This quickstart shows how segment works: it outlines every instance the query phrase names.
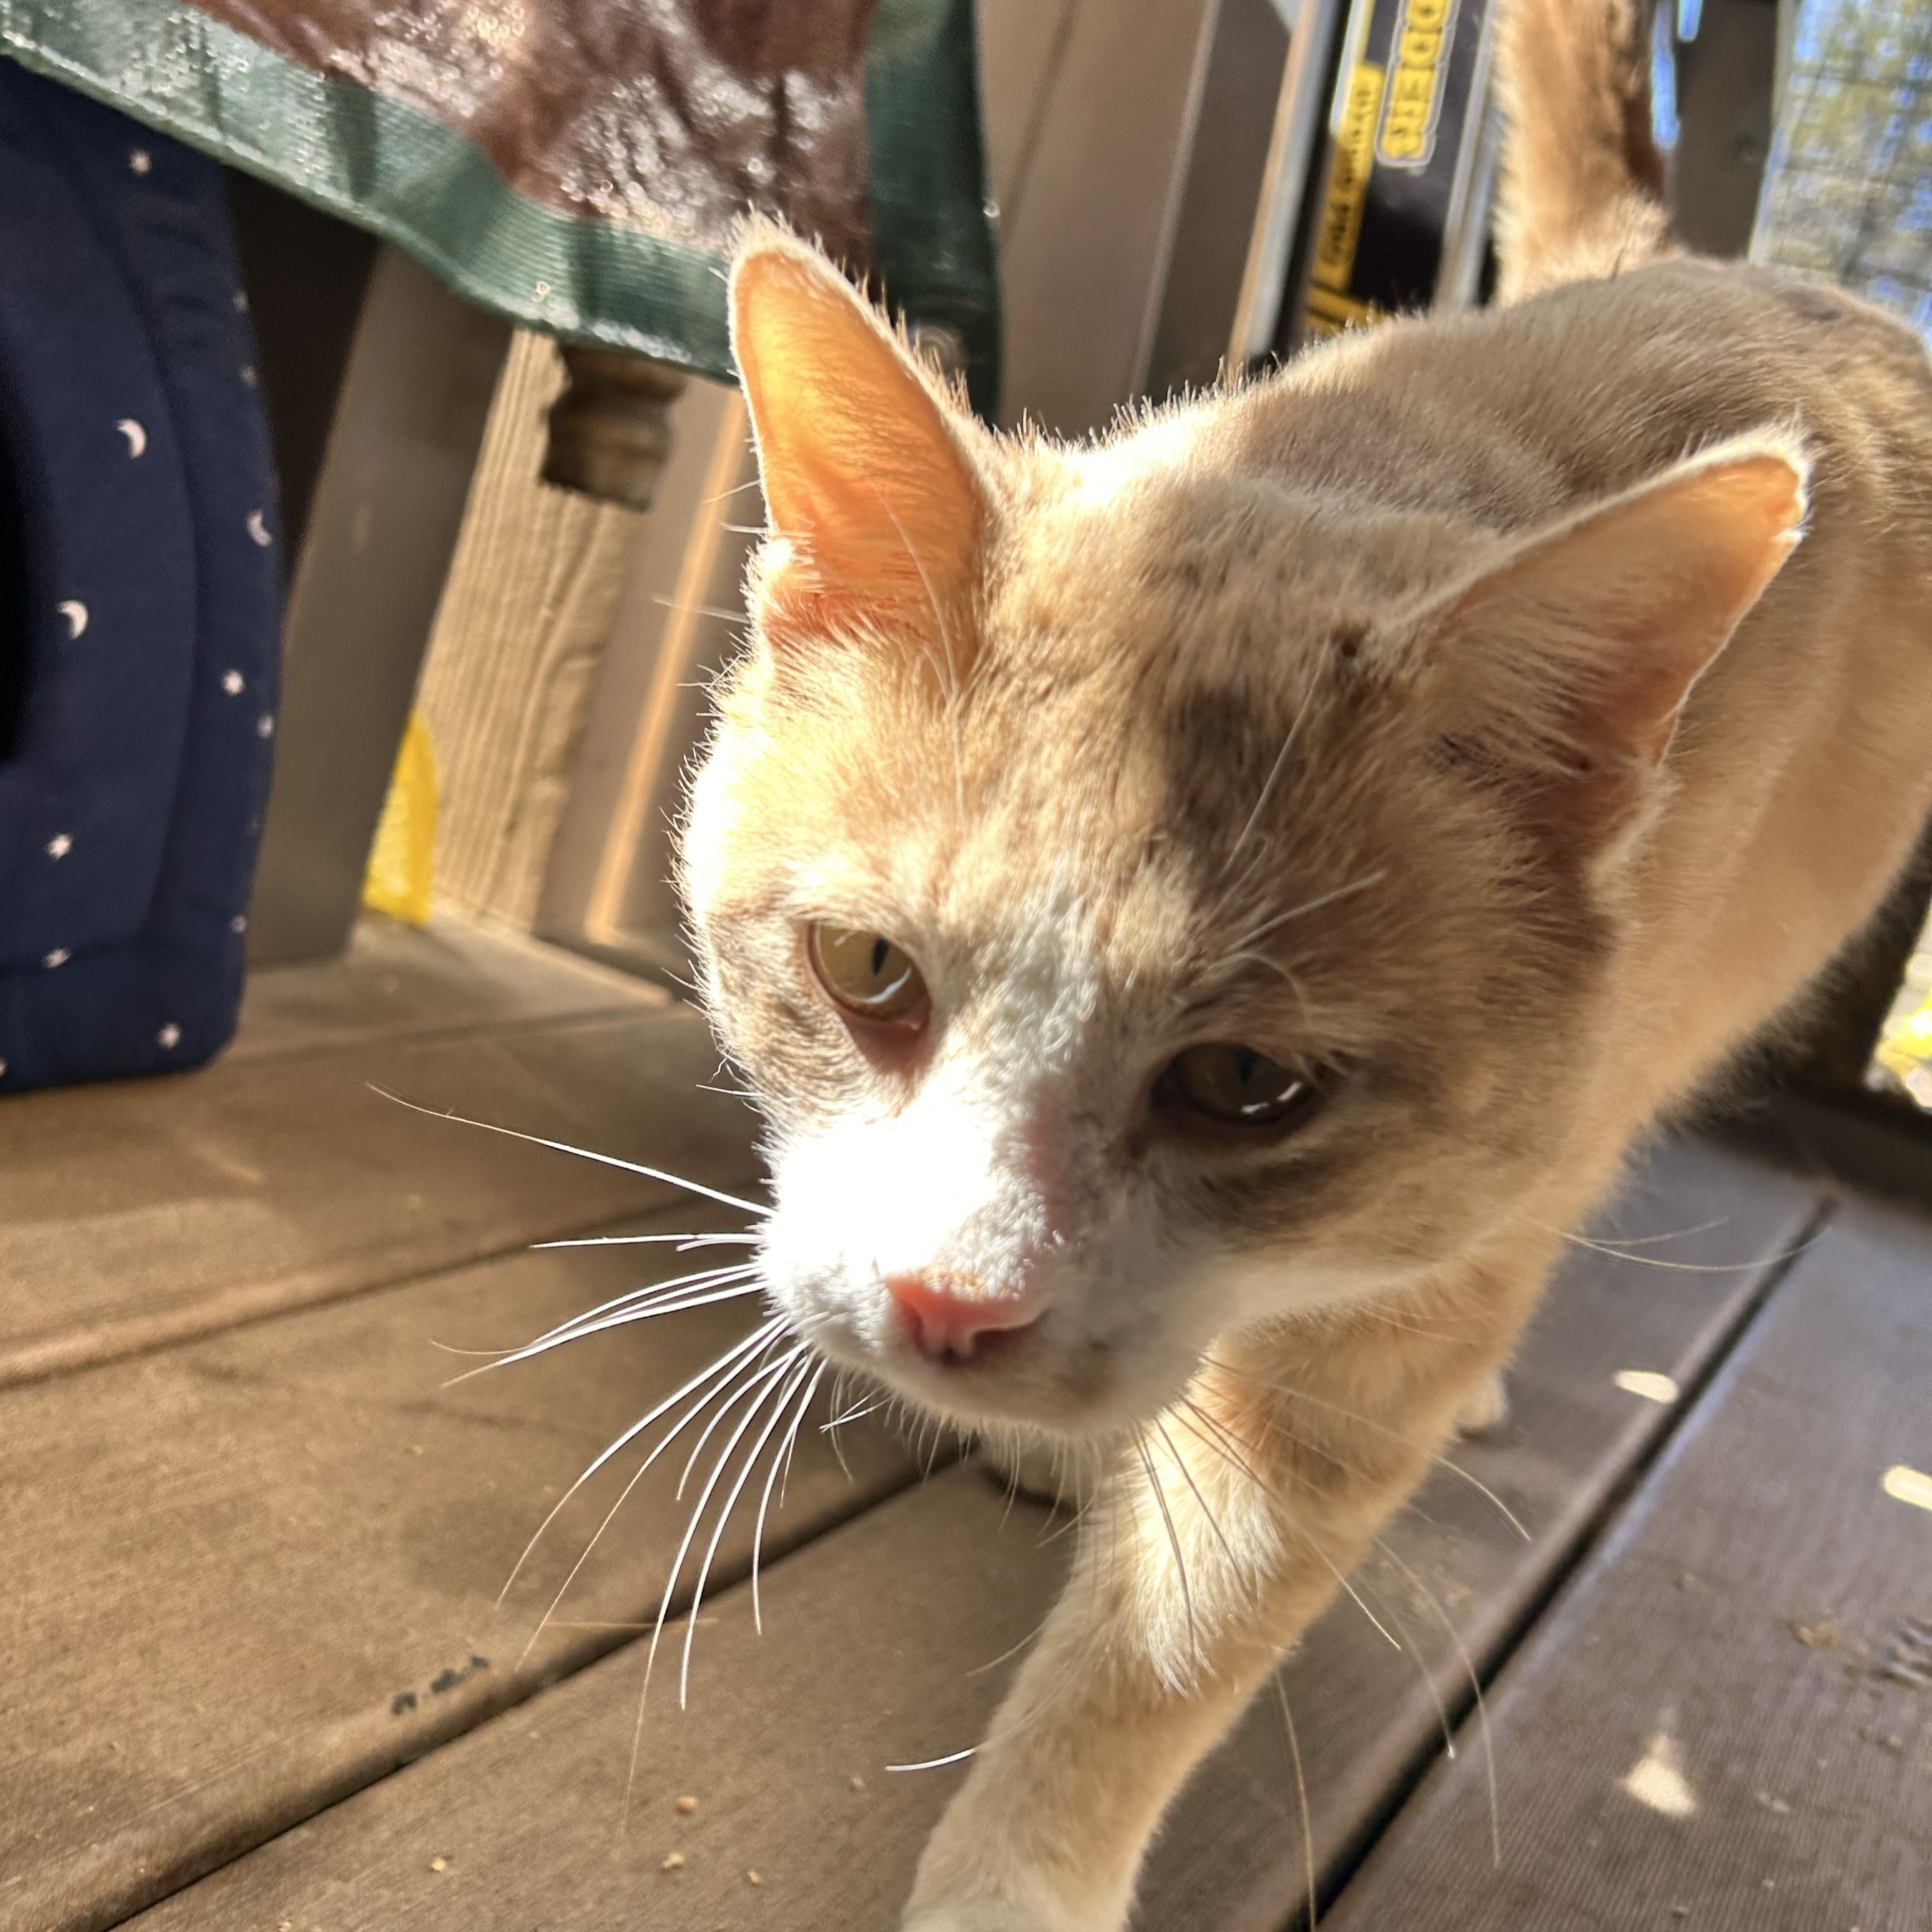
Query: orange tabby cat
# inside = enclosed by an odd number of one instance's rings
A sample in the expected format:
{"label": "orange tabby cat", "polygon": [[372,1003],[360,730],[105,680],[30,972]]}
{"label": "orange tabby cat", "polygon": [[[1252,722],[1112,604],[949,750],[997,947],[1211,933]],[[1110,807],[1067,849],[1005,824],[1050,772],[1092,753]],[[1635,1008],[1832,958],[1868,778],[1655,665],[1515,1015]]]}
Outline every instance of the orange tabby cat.
{"label": "orange tabby cat", "polygon": [[684,843],[684,880],[716,1025],[769,1116],[776,1204],[761,1247],[769,1298],[827,1356],[969,1427],[1090,1454],[1106,1471],[1072,1579],[922,1858],[907,1923],[919,1932],[1112,1932],[1128,1912],[1142,1850],[1178,1785],[1333,1592],[1515,1343],[1568,1229],[1610,1186],[1632,1142],[1794,1002],[1880,902],[1932,799],[1932,379],[1916,338],[1856,300],[1741,266],[1666,258],[1642,125],[1642,36],[1626,0],[1520,0],[1508,66],[1515,120],[1503,245],[1514,306],[1393,323],[1329,344],[1268,379],[1159,412],[1082,446],[988,434],[813,252],[765,228],[748,236],[731,284],[736,346],[758,437],[770,526],[750,582],[754,642],[724,682]]}

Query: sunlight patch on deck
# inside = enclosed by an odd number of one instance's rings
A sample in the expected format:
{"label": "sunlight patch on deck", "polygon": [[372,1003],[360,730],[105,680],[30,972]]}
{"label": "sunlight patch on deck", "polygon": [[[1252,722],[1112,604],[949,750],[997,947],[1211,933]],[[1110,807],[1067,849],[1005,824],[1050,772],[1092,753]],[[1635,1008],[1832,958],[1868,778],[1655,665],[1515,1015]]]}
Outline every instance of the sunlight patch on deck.
{"label": "sunlight patch on deck", "polygon": [[1932,1475],[1902,1464],[1888,1468],[1881,1480],[1882,1492],[1894,1499],[1932,1511]]}
{"label": "sunlight patch on deck", "polygon": [[1660,1728],[1652,1738],[1642,1756],[1621,1781],[1622,1787],[1632,1798],[1664,1816],[1682,1820],[1695,1815],[1697,1802],[1685,1775],[1677,1744],[1667,1728]]}
{"label": "sunlight patch on deck", "polygon": [[1636,1370],[1625,1370],[1617,1372],[1612,1378],[1614,1385],[1622,1390],[1663,1406],[1674,1403],[1680,1396],[1679,1385],[1672,1376],[1659,1372]]}

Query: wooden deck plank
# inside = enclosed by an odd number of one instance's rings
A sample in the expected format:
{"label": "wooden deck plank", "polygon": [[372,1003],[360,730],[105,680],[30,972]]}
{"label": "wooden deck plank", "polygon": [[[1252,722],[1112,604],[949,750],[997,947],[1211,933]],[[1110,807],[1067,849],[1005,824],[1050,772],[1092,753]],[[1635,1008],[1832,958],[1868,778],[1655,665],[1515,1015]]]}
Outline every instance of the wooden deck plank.
{"label": "wooden deck plank", "polygon": [[[443,1383],[467,1361],[434,1346],[502,1347],[690,1261],[666,1246],[524,1254],[202,1339],[189,1346],[0,1394],[0,1924],[14,1932],[104,1927],[624,1641],[655,1606],[691,1503],[674,1497],[684,1452],[664,1457],[632,1494],[544,1639],[523,1655],[542,1610],[636,1462],[616,1462],[561,1516],[500,1612],[494,1600],[550,1504],[605,1443],[749,1325],[755,1302],[731,1302],[618,1330],[448,1388]],[[807,1430],[772,1537],[781,1550],[910,1480],[904,1450],[862,1425],[847,1443],[849,1482],[815,1429]],[[721,1546],[713,1579],[726,1584],[746,1571],[752,1510],[746,1503]]]}
{"label": "wooden deck plank", "polygon": [[[666,1168],[734,1190],[754,1178],[752,1116],[735,1099],[698,1090],[717,1064],[702,1018],[650,988],[617,986],[609,1009],[340,1043],[356,1009],[317,999],[305,1034],[285,1012],[275,1052],[236,1056],[180,1078],[31,1094],[0,1102],[0,1388],[482,1257],[668,1202],[675,1190],[636,1175],[413,1113],[375,1090]],[[548,962],[530,974],[490,982],[479,1000],[474,974],[418,972],[406,1000],[420,1024],[433,1022],[440,992],[452,1011],[488,1006],[544,977]],[[574,963],[557,969],[566,991],[580,988]]]}
{"label": "wooden deck plank", "polygon": [[[760,1640],[742,1589],[718,1600],[716,1623],[700,1630],[691,1712],[680,1716],[670,1683],[654,1685],[628,1830],[619,1828],[642,1660],[628,1649],[285,1835],[142,1917],[141,1932],[230,1932],[285,1924],[293,1931],[526,1932],[528,1927],[893,1928],[921,1840],[958,1780],[956,1771],[892,1774],[884,1767],[956,1752],[976,1740],[1012,1666],[1001,1655],[1028,1636],[1052,1597],[1066,1544],[1042,1545],[1037,1514],[1012,1510],[975,1471],[958,1469],[820,1539],[771,1573]],[[1809,1190],[1702,1147],[1667,1150],[1606,1228],[1680,1264],[1666,1270],[1580,1250],[1526,1352],[1516,1381],[1516,1440],[1465,1446],[1458,1458],[1532,1527],[1526,1547],[1460,1478],[1438,1474],[1390,1544],[1429,1585],[1479,1658],[1494,1649],[1540,1598],[1618,1482],[1658,1438],[1669,1412],[1613,1386],[1618,1370],[1641,1367],[1694,1382],[1817,1208]],[[1379,1819],[1435,1733],[1436,1699],[1458,1708],[1461,1665],[1418,1610],[1372,1570],[1373,1600],[1407,1616],[1420,1657],[1396,1658],[1345,1601],[1320,1623],[1285,1672],[1306,1766],[1318,1864],[1330,1870]],[[1280,1926],[1303,1894],[1300,1834],[1277,1718],[1264,1703],[1200,1773],[1154,1855],[1141,1925],[1155,1932]],[[700,1800],[688,1818],[674,1808],[680,1792]]]}
{"label": "wooden deck plank", "polygon": [[1519,1932],[1650,1926],[1693,1932],[1906,1932],[1932,1924],[1932,1515],[1882,1492],[1884,1472],[1898,1465],[1932,1471],[1932,1227],[1866,1207],[1846,1210],[1782,1286],[1679,1432],[1651,1480],[1491,1694],[1504,1858],[1492,1870],[1482,1768],[1470,1755],[1439,1768],[1342,1893],[1326,1932]]}
{"label": "wooden deck plank", "polygon": [[635,1010],[668,1004],[668,995],[596,964],[517,934],[446,919],[418,929],[373,914],[360,922],[344,956],[325,962],[256,970],[249,977],[230,1060],[335,1049],[382,1039],[440,1036],[506,1023],[520,1024]]}

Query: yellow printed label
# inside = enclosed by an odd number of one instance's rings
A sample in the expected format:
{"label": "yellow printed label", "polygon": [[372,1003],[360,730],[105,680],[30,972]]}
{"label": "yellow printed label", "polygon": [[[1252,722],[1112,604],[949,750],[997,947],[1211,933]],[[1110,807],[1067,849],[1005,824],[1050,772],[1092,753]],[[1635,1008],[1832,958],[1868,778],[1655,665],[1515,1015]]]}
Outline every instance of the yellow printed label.
{"label": "yellow printed label", "polygon": [[1426,166],[1432,156],[1448,52],[1454,29],[1459,0],[1404,0],[1392,46],[1386,110],[1376,150],[1376,158],[1390,166],[1412,169]]}
{"label": "yellow printed label", "polygon": [[1374,304],[1340,293],[1316,284],[1311,284],[1306,299],[1306,324],[1310,334],[1324,336],[1340,334],[1349,327],[1365,326],[1384,319],[1384,311]]}
{"label": "yellow printed label", "polygon": [[425,925],[430,916],[438,802],[437,773],[429,734],[420,713],[412,712],[399,749],[392,782],[372,848],[363,892],[364,906],[413,925]]}
{"label": "yellow printed label", "polygon": [[1365,62],[1356,68],[1350,84],[1342,120],[1336,140],[1312,269],[1314,282],[1336,292],[1347,290],[1354,268],[1372,164],[1375,126],[1382,105],[1384,69]]}

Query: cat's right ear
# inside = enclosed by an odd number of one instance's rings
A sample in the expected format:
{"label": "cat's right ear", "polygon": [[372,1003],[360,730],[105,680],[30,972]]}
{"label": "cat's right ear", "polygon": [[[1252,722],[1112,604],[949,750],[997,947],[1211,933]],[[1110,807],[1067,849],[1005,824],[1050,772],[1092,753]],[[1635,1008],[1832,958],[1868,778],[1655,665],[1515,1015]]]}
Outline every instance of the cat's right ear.
{"label": "cat's right ear", "polygon": [[770,532],[758,574],[762,615],[782,640],[850,626],[943,634],[976,582],[984,511],[982,493],[964,446],[964,434],[886,326],[823,256],[773,230],[754,231],[738,253],[730,278],[731,342],[752,421]]}
{"label": "cat's right ear", "polygon": [[1573,845],[1600,853],[1631,830],[1659,794],[1650,781],[1669,752],[1692,690],[1801,541],[1807,509],[1808,458],[1794,438],[1772,430],[1736,439],[1684,460],[1639,487],[1525,538],[1421,613],[1416,627],[1423,674],[1438,694],[1432,709],[1447,736],[1504,770],[1514,768],[1548,826]]}

